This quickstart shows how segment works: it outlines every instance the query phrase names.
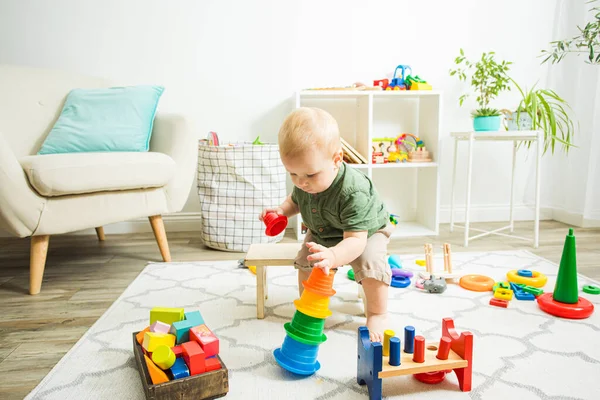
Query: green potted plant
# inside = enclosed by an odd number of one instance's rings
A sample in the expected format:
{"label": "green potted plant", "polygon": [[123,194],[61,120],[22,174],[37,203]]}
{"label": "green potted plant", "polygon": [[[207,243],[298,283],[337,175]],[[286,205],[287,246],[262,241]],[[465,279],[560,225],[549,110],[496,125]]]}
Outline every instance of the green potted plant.
{"label": "green potted plant", "polygon": [[[544,154],[550,147],[553,155],[556,143],[562,144],[566,153],[572,145],[572,139],[574,132],[574,123],[570,117],[571,113],[571,109],[567,102],[552,90],[536,88],[537,84],[529,89],[522,89],[512,78],[511,81],[518,90],[521,95],[521,99],[515,111],[502,110],[506,117],[507,126],[508,130],[542,130],[544,133]],[[528,147],[532,142],[525,142]]]}
{"label": "green potted plant", "polygon": [[[499,130],[501,123],[501,114],[499,110],[489,107],[490,102],[497,97],[499,93],[506,90],[510,90],[510,79],[507,74],[509,66],[513,63],[506,61],[497,62],[494,58],[495,52],[483,53],[480,59],[475,62],[469,60],[465,57],[463,49],[460,49],[460,55],[455,59],[456,69],[450,70],[450,75],[458,77],[462,81],[467,81],[468,74],[470,73],[470,84],[477,95],[476,101],[479,107],[472,112],[473,120],[473,126],[475,131],[495,131]],[[459,103],[462,107],[463,102],[469,95],[465,94],[459,97]]]}

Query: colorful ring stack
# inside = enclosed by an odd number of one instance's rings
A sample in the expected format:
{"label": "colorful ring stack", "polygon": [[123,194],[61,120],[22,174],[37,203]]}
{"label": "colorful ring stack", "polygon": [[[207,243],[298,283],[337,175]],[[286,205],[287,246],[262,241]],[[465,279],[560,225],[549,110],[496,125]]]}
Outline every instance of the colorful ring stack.
{"label": "colorful ring stack", "polygon": [[294,301],[297,310],[291,322],[285,323],[286,336],[281,347],[274,350],[274,356],[279,365],[290,372],[301,375],[311,375],[319,369],[320,365],[317,359],[319,345],[327,340],[324,330],[325,319],[332,314],[328,307],[330,298],[335,292],[332,287],[335,271],[331,271],[327,276],[320,268],[313,268],[308,280],[302,283],[304,288],[301,298]]}

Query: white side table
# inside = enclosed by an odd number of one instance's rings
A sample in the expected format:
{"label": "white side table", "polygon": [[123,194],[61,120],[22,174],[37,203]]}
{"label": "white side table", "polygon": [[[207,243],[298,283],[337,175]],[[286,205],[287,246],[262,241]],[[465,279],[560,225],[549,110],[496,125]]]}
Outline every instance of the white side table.
{"label": "white side table", "polygon": [[[529,141],[536,142],[537,147],[536,156],[536,179],[534,233],[533,244],[536,249],[539,243],[540,186],[541,168],[541,160],[543,148],[543,132],[539,131],[496,131],[492,132],[455,132],[450,135],[455,139],[454,148],[454,162],[452,178],[451,201],[451,212],[450,231],[453,232],[455,227],[460,228],[464,228],[464,247],[468,247],[469,240],[472,240],[492,234],[516,238],[529,241],[531,239],[500,232],[509,229],[511,234],[514,230],[513,210],[514,200],[514,185],[516,165],[516,154],[519,141]],[[513,141],[512,172],[510,198],[510,225],[491,231],[476,229],[469,227],[470,220],[469,215],[470,211],[473,151],[475,141]],[[454,197],[456,177],[457,153],[459,141],[468,141],[468,147],[467,190],[466,195],[465,223],[463,227],[454,223]],[[482,233],[469,238],[469,229]]]}

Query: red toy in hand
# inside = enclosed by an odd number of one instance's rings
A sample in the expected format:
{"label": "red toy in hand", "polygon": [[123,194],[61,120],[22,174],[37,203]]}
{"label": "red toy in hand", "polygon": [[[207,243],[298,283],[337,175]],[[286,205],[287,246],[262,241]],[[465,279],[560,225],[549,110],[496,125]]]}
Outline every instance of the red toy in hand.
{"label": "red toy in hand", "polygon": [[264,222],[266,226],[265,234],[268,236],[276,236],[286,229],[288,223],[288,219],[286,216],[280,215],[274,212],[270,212],[265,215],[263,222]]}

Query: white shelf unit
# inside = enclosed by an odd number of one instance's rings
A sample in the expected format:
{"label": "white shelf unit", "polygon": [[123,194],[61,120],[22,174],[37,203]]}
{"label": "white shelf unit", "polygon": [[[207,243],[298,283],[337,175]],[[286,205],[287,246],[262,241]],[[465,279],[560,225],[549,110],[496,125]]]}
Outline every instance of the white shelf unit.
{"label": "white shelf unit", "polygon": [[[372,138],[395,137],[403,133],[412,133],[421,139],[432,156],[432,163],[347,164],[353,168],[357,168],[371,178],[390,213],[398,216],[399,222],[393,237],[427,236],[439,234],[439,179],[442,94],[437,91],[337,91],[305,90],[296,93],[296,107],[319,107],[331,113],[338,122],[341,136],[370,161],[372,157]],[[297,216],[295,226],[295,231],[298,241],[303,239],[301,215]]]}

